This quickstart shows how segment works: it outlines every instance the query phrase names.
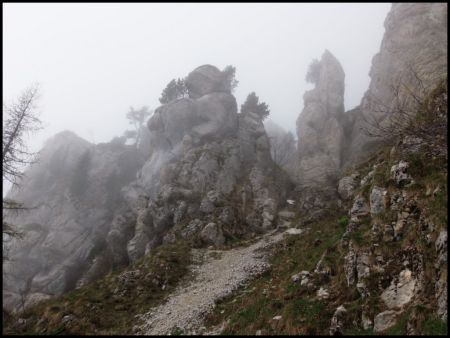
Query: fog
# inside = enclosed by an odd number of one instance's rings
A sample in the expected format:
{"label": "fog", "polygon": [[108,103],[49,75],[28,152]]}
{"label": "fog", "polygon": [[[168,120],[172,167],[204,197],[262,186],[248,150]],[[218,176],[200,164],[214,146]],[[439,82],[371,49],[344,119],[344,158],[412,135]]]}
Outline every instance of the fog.
{"label": "fog", "polygon": [[41,84],[41,95],[39,105],[44,129],[30,139],[30,146],[34,150],[41,148],[45,139],[60,131],[69,129],[91,142],[106,142],[129,128],[125,115],[130,106],[138,107],[146,105],[153,109],[158,107],[161,91],[172,78],[184,77],[193,69],[203,64],[213,64],[221,69],[230,64],[236,67],[236,77],[239,82],[235,95],[240,107],[249,92],[253,91],[270,106],[272,120],[295,134],[295,122],[303,107],[303,93],[312,87],[304,81],[307,67],[314,58],[319,58],[327,48],[340,60],[346,75],[345,110],[358,105],[369,83],[369,72],[372,58],[379,49],[384,30],[383,23],[391,5],[386,3],[370,4],[164,4],[3,4],[3,100],[7,101],[18,96],[23,89],[35,81]]}

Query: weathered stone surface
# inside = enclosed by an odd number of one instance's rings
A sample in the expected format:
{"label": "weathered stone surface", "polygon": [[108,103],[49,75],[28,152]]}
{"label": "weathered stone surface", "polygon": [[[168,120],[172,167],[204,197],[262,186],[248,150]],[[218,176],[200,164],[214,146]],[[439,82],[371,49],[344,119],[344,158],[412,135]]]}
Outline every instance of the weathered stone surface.
{"label": "weathered stone surface", "polygon": [[[6,239],[6,247],[11,260],[4,263],[4,288],[7,292],[5,303],[9,302],[7,298],[14,299],[14,295],[24,294],[27,302],[27,295],[37,294],[54,295],[60,294],[76,286],[78,282],[91,276],[101,275],[104,271],[94,260],[98,256],[104,254],[110,242],[104,240],[115,225],[113,221],[116,211],[126,215],[127,208],[123,203],[121,189],[134,179],[136,172],[143,162],[139,153],[134,150],[132,146],[109,144],[94,145],[67,131],[55,135],[40,152],[39,161],[26,170],[22,185],[23,189],[11,191],[7,197],[23,202],[27,207],[36,207],[30,211],[15,215],[4,214],[5,219],[14,224],[19,224],[19,230],[26,232],[25,239]],[[104,264],[126,263],[127,259],[125,251],[119,251],[120,258],[112,254],[107,256],[109,261]],[[126,221],[123,230],[124,240],[117,237],[116,243],[123,243],[129,240]],[[19,304],[12,301],[10,309]]]}
{"label": "weathered stone surface", "polygon": [[360,195],[359,195],[355,197],[353,206],[352,207],[349,213],[352,218],[355,217],[360,217],[365,216],[369,214],[369,207],[364,196]]}
{"label": "weathered stone surface", "polygon": [[384,203],[385,196],[387,192],[386,189],[374,186],[372,190],[370,196],[370,212],[372,215],[376,215],[385,212]]}
{"label": "weathered stone surface", "polygon": [[278,217],[283,219],[290,220],[294,218],[295,218],[296,213],[291,211],[285,210],[281,210],[283,211],[278,212]]}
{"label": "weathered stone surface", "polygon": [[447,320],[448,308],[447,298],[448,296],[448,282],[447,278],[448,274],[448,270],[447,263],[448,259],[447,240],[447,230],[442,230],[439,235],[435,243],[435,247],[437,255],[437,260],[435,266],[437,273],[435,285],[435,296],[437,300],[437,313],[443,321]]}
{"label": "weathered stone surface", "polygon": [[402,145],[403,153],[410,154],[415,154],[419,152],[423,143],[423,139],[409,135],[404,137],[402,141]]}
{"label": "weathered stone surface", "polygon": [[188,91],[190,97],[196,99],[204,95],[215,92],[220,92],[224,91],[229,93],[229,88],[224,80],[222,72],[214,66],[210,65],[204,65],[197,68],[190,73],[189,74],[186,79],[186,84]]}
{"label": "weathered stone surface", "polygon": [[29,295],[28,296],[26,301],[24,305],[24,308],[26,308],[30,306],[33,306],[44,300],[49,299],[50,297],[49,295],[37,292],[38,293],[33,293]]}
{"label": "weathered stone surface", "polygon": [[405,161],[401,160],[397,165],[393,165],[390,172],[391,172],[391,178],[395,180],[396,184],[400,186],[411,182],[411,178],[409,174],[407,172],[408,166],[409,168],[409,163]]}
{"label": "weathered stone surface", "polygon": [[374,321],[374,330],[375,332],[379,332],[383,331],[396,324],[396,321],[398,314],[396,311],[391,310],[387,310],[375,316]]}
{"label": "weathered stone surface", "polygon": [[343,327],[342,317],[344,316],[347,311],[343,305],[340,305],[336,310],[331,320],[330,331],[330,335],[342,335],[342,331]]}
{"label": "weathered stone surface", "polygon": [[195,236],[195,234],[199,232],[203,225],[203,223],[202,221],[198,219],[193,219],[188,225],[182,229],[180,233],[182,237],[183,238],[187,239],[191,238]]}
{"label": "weathered stone surface", "polygon": [[290,235],[299,235],[303,233],[305,231],[302,229],[292,228],[288,228],[290,229],[286,230],[286,233]]}
{"label": "weathered stone surface", "polygon": [[[116,140],[108,144],[93,145],[69,133],[61,134],[46,146],[41,155],[42,159],[27,172],[26,191],[13,193],[9,196],[39,207],[31,212],[10,221],[26,225],[29,229],[26,240],[20,242],[13,240],[7,245],[15,261],[14,265],[7,263],[3,271],[18,277],[4,285],[6,302],[17,303],[18,293],[31,293],[58,294],[97,278],[110,269],[126,265],[151,251],[163,242],[173,242],[178,237],[196,239],[205,224],[216,223],[218,227],[227,225],[227,231],[237,234],[258,230],[263,231],[274,227],[279,203],[286,200],[286,188],[290,185],[288,176],[276,166],[271,158],[269,142],[261,118],[255,114],[237,114],[237,104],[221,72],[212,66],[204,66],[192,71],[187,80],[191,97],[172,101],[159,107],[148,121],[150,151],[143,152]],[[141,196],[149,197],[146,205],[140,206]],[[223,243],[221,236],[217,236],[213,242]],[[202,221],[193,221],[203,211]],[[239,183],[244,187],[243,195],[237,188]],[[242,208],[238,213],[233,209]]]}
{"label": "weathered stone surface", "polygon": [[[407,98],[413,99],[406,91],[420,92],[420,85],[428,87],[437,81],[443,74],[447,74],[447,3],[395,3],[392,7],[384,23],[385,31],[379,53],[373,57],[370,73],[371,82],[352,121],[349,125],[349,144],[344,155],[348,164],[352,163],[363,158],[369,152],[379,145],[381,140],[366,135],[361,129],[369,127],[367,121],[376,120],[382,125],[388,122],[390,114],[396,101],[396,93],[391,88],[401,83],[405,85],[400,92],[399,102]],[[423,82],[419,84],[411,68]]]}
{"label": "weathered stone surface", "polygon": [[221,197],[219,192],[214,190],[212,190],[207,193],[207,195],[202,199],[199,210],[205,213],[209,213],[213,212],[217,205],[218,206],[219,206],[221,201]]}
{"label": "weathered stone surface", "polygon": [[356,267],[357,261],[357,257],[355,252],[353,248],[352,242],[350,242],[349,245],[349,250],[346,256],[345,257],[345,262],[344,269],[346,274],[347,284],[349,286],[353,285],[356,283],[357,279],[357,271]]}
{"label": "weathered stone surface", "polygon": [[360,281],[356,284],[356,288],[362,299],[365,299],[370,296],[370,293],[365,283],[366,282]]}
{"label": "weathered stone surface", "polygon": [[309,271],[301,271],[301,272],[292,276],[291,279],[294,283],[298,283],[300,280],[300,285],[303,286],[307,286],[311,283],[310,282],[311,275]]}
{"label": "weathered stone surface", "polygon": [[323,288],[324,287],[320,287],[320,289],[316,291],[318,292],[316,294],[318,299],[322,300],[323,299],[327,299],[329,298],[329,294],[328,290]]}
{"label": "weathered stone surface", "polygon": [[129,241],[127,245],[127,249],[129,257],[132,262],[136,260],[145,254],[147,244],[149,243],[150,239],[153,235],[152,222],[153,221],[150,209],[147,208],[148,202],[148,197],[142,195],[139,202],[139,208],[137,212],[137,218],[135,227],[134,232],[134,237]]}
{"label": "weathered stone surface", "polygon": [[447,239],[448,234],[446,230],[441,230],[437,239],[436,238],[435,247],[436,251],[438,255],[438,263],[439,265],[447,263]]}
{"label": "weathered stone surface", "polygon": [[370,171],[363,179],[361,179],[360,185],[363,186],[367,184],[373,177],[375,173],[375,170]]}
{"label": "weathered stone surface", "polygon": [[412,275],[412,272],[407,269],[400,272],[398,279],[394,278],[390,286],[381,294],[381,298],[389,309],[394,309],[401,308],[410,302],[415,294],[415,289],[417,281]]}
{"label": "weathered stone surface", "polygon": [[369,257],[368,253],[360,252],[359,252],[357,256],[356,262],[357,278],[359,282],[361,279],[369,277],[370,273],[370,264]]}
{"label": "weathered stone surface", "polygon": [[404,233],[405,227],[407,223],[406,219],[399,217],[397,221],[393,227],[394,234],[393,234],[395,239],[398,240],[402,237],[403,233]]}
{"label": "weathered stone surface", "polygon": [[350,176],[343,177],[339,182],[338,187],[338,192],[341,198],[345,200],[346,200],[352,197],[354,189],[357,187],[357,182],[356,180],[358,176],[354,175]]}
{"label": "weathered stone surface", "polygon": [[326,186],[332,184],[333,180],[337,178],[341,162],[340,153],[344,135],[338,118],[344,111],[344,85],[345,74],[339,62],[327,49],[323,54],[318,66],[315,82],[315,88],[304,93],[304,109],[297,119],[298,153],[299,162],[297,172],[299,183],[310,186]]}
{"label": "weathered stone surface", "polygon": [[225,242],[225,238],[223,234],[221,226],[215,223],[208,223],[201,232],[201,236],[202,240],[206,242],[208,244],[212,244],[216,246],[219,246],[224,244]]}

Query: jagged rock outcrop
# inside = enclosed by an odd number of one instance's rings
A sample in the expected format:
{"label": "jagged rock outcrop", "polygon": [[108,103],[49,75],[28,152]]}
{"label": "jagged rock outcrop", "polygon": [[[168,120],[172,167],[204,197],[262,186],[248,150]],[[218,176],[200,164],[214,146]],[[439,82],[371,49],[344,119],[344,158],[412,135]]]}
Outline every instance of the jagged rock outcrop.
{"label": "jagged rock outcrop", "polygon": [[207,94],[215,92],[224,92],[230,94],[230,82],[225,81],[223,72],[222,72],[214,66],[210,65],[202,65],[191,72],[186,78],[186,86],[188,90],[189,97],[195,99],[199,98]]}
{"label": "jagged rock outcrop", "polygon": [[411,270],[406,269],[401,271],[396,282],[393,278],[391,285],[381,294],[381,298],[389,309],[394,309],[401,308],[412,300],[417,282],[413,276]]}
{"label": "jagged rock outcrop", "polygon": [[447,320],[448,306],[448,268],[447,264],[448,259],[447,240],[447,230],[442,230],[436,240],[435,244],[435,248],[438,256],[435,265],[436,272],[435,293],[438,308],[437,313],[443,321]]}
{"label": "jagged rock outcrop", "polygon": [[[373,151],[381,144],[382,139],[368,136],[366,130],[373,130],[377,123],[382,126],[388,124],[395,106],[399,102],[406,102],[405,107],[413,101],[411,92],[421,95],[423,88],[428,88],[447,75],[447,3],[404,3],[393,5],[385,21],[385,32],[379,53],[374,56],[370,72],[371,82],[359,106],[344,113],[344,73],[339,63],[331,53],[326,51],[319,63],[313,63],[309,73],[316,73],[311,77],[316,87],[304,94],[304,108],[297,121],[298,148],[297,153],[298,159],[296,179],[302,186],[314,186],[324,188],[335,189],[340,174]],[[399,91],[392,88],[401,86]],[[346,198],[345,191],[342,198]]]}
{"label": "jagged rock outcrop", "polygon": [[396,321],[399,314],[398,312],[392,310],[388,310],[378,314],[374,319],[374,330],[375,332],[379,332],[383,331],[396,324]]}
{"label": "jagged rock outcrop", "polygon": [[346,200],[353,196],[353,193],[358,184],[359,173],[355,173],[350,176],[346,176],[339,180],[338,187],[338,193],[340,197],[344,200]]}
{"label": "jagged rock outcrop", "polygon": [[[448,43],[447,30],[447,3],[394,3],[384,23],[385,31],[379,53],[373,57],[370,73],[371,81],[359,107],[355,108],[348,120],[349,135],[348,148],[345,152],[344,157],[345,164],[349,165],[362,158],[380,144],[380,140],[369,137],[361,130],[372,127],[367,123],[375,120],[382,124],[387,122],[396,101],[396,91],[392,89],[401,83],[407,86],[401,88],[399,95],[400,101],[412,98],[408,90],[420,95],[421,87],[428,88],[447,74],[447,47]],[[417,82],[416,74],[423,83]]]}
{"label": "jagged rock outcrop", "polygon": [[197,245],[222,245],[232,236],[268,230],[276,226],[278,206],[285,202],[289,181],[287,175],[274,164],[270,154],[270,144],[260,117],[254,113],[238,114],[236,101],[222,72],[213,66],[207,65],[195,69],[186,79],[190,97],[172,101],[159,107],[148,121],[149,141],[145,153],[116,141],[107,144],[93,145],[68,132],[57,135],[44,149],[39,163],[29,169],[21,191],[11,193],[10,197],[38,207],[25,214],[10,219],[13,224],[23,224],[28,231],[24,241],[13,241],[7,245],[14,264],[7,264],[4,270],[4,300],[7,307],[12,308],[18,304],[21,294],[26,298],[59,294],[97,279],[112,269],[128,264],[149,253],[162,242],[174,242],[178,239],[191,240]]}
{"label": "jagged rock outcrop", "polygon": [[[176,100],[158,108],[148,123],[152,138],[152,154],[139,173],[137,181],[128,187],[127,196],[131,201],[142,195],[149,197],[148,208],[152,219],[149,223],[153,239],[146,252],[162,241],[174,241],[179,236],[186,238],[202,238],[203,242],[215,243],[219,245],[223,242],[221,233],[226,236],[253,231],[264,231],[274,226],[278,206],[285,191],[288,178],[274,163],[270,156],[270,145],[261,120],[257,115],[250,112],[246,114],[237,114],[237,105],[226,84],[220,83],[223,79],[222,74],[217,68],[208,65],[199,67],[189,74],[186,80],[190,97]],[[212,232],[217,233],[217,240],[208,240]],[[199,219],[201,223],[192,223],[192,219]]]}
{"label": "jagged rock outcrop", "polygon": [[327,49],[321,59],[315,66],[315,88],[304,93],[304,108],[297,120],[298,150],[298,158],[297,179],[302,186],[317,186],[321,187],[334,186],[341,163],[341,146],[344,138],[343,131],[340,121],[341,116],[344,112],[344,104],[345,74],[339,62]]}
{"label": "jagged rock outcrop", "polygon": [[329,334],[333,336],[336,335],[342,335],[342,318],[345,314],[347,311],[343,305],[340,305],[336,310],[331,320],[330,330]]}
{"label": "jagged rock outcrop", "polygon": [[[134,179],[136,172],[143,162],[139,152],[131,146],[108,144],[94,145],[67,131],[58,134],[48,141],[40,153],[37,163],[33,165],[26,171],[21,189],[12,190],[6,197],[22,202],[33,209],[15,214],[3,214],[6,219],[17,226],[26,236],[22,239],[11,239],[5,246],[9,260],[4,263],[3,275],[4,279],[3,298],[5,307],[16,304],[23,295],[28,300],[40,295],[50,295],[59,294],[73,288],[82,280],[89,281],[99,276],[90,269],[96,265],[96,271],[113,266],[112,256],[98,256],[99,252],[103,252],[107,246],[105,239],[110,228],[115,212],[120,209],[124,201],[120,193],[120,189]],[[127,233],[123,231],[123,236],[127,237]]]}

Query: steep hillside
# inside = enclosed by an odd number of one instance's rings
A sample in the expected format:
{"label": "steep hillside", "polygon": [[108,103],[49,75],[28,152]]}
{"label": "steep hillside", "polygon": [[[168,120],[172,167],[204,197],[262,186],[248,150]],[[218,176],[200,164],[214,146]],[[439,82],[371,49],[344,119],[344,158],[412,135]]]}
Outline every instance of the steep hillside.
{"label": "steep hillside", "polygon": [[[447,334],[447,180],[448,176],[447,153],[435,155],[426,140],[412,144],[406,138],[382,148],[370,158],[356,166],[339,181],[338,190],[340,198],[315,221],[307,221],[292,208],[279,213],[279,218],[289,218],[289,225],[279,224],[277,233],[245,241],[229,243],[219,251],[211,247],[202,251],[192,249],[196,239],[160,245],[153,254],[137,260],[126,271],[117,271],[98,281],[62,296],[41,302],[14,317],[7,317],[5,333],[96,334],[166,333],[283,334],[384,334]],[[445,80],[428,96],[427,105],[416,115],[419,120],[438,111],[445,122],[447,117],[447,85]],[[267,254],[256,249],[267,246],[268,241],[274,244],[269,261],[260,260]],[[285,226],[294,226],[285,231],[298,236],[280,237]]]}
{"label": "steep hillside", "polygon": [[[278,245],[271,271],[228,299],[218,304],[214,312],[209,318],[207,327],[221,327],[224,334],[332,334],[447,334],[447,186],[448,170],[446,157],[434,156],[425,142],[413,144],[400,140],[393,146],[385,147],[357,167],[339,182],[341,205],[329,210],[328,215],[319,221],[300,227],[307,231],[302,238],[290,238]],[[445,108],[444,114],[446,119],[447,86],[445,81],[430,96],[433,110]],[[432,114],[430,110],[423,110],[418,116]]]}
{"label": "steep hillside", "polygon": [[39,156],[39,161],[26,171],[24,181],[21,189],[12,190],[6,197],[21,201],[26,206],[33,209],[18,214],[12,213],[4,215],[12,224],[19,224],[18,230],[24,233],[24,238],[5,239],[4,252],[9,259],[3,265],[3,303],[6,308],[14,308],[25,301],[26,305],[55,294],[60,294],[92,280],[105,273],[110,267],[111,260],[98,254],[107,250],[106,238],[115,214],[123,211],[124,200],[120,192],[122,188],[133,180],[144,159],[137,150],[130,146],[107,144],[94,145],[67,131],[58,134],[49,140]]}
{"label": "steep hillside", "polygon": [[367,128],[367,122],[376,121],[381,124],[388,122],[393,108],[397,102],[405,100],[410,103],[414,101],[410,95],[411,90],[418,94],[431,89],[442,76],[447,73],[448,38],[447,33],[447,13],[448,9],[446,3],[394,3],[384,22],[385,30],[379,53],[372,58],[372,66],[369,73],[371,80],[369,87],[364,96],[359,107],[359,113],[355,115],[349,137],[351,140],[344,159],[347,164],[363,159],[367,153],[373,150],[382,143],[382,139],[375,139],[367,136],[361,128]]}
{"label": "steep hillside", "polygon": [[[27,170],[22,190],[14,190],[7,196],[36,207],[19,215],[5,214],[7,220],[20,225],[26,237],[3,242],[10,261],[3,263],[4,334],[148,334],[152,333],[305,334],[447,334],[448,110],[446,4],[394,4],[385,22],[386,32],[379,52],[373,59],[370,85],[359,107],[344,113],[345,74],[338,60],[328,50],[310,67],[308,77],[316,87],[304,94],[305,106],[297,121],[298,143],[294,164],[290,162],[288,174],[275,161],[261,116],[251,111],[239,114],[227,73],[211,65],[198,66],[184,80],[187,92],[162,104],[148,121],[148,141],[144,151],[116,142],[94,145],[67,131],[56,135],[43,149],[40,162]],[[373,138],[367,128],[380,134]]]}
{"label": "steep hillside", "polygon": [[20,225],[26,238],[7,240],[5,247],[12,260],[4,264],[4,305],[9,310],[16,310],[53,295],[58,295],[96,280],[113,270],[122,268],[155,250],[161,243],[173,243],[179,240],[192,240],[196,246],[222,246],[230,241],[274,229],[278,210],[285,206],[286,197],[292,187],[289,177],[273,161],[270,154],[270,144],[261,118],[252,112],[238,114],[236,101],[222,72],[212,65],[205,65],[195,69],[185,78],[189,96],[171,100],[157,108],[148,122],[149,144],[141,144],[145,152],[117,142],[93,145],[69,132],[60,133],[44,147],[37,164],[28,168],[21,190],[12,192],[7,196],[35,207],[24,213],[4,215],[11,223]]}

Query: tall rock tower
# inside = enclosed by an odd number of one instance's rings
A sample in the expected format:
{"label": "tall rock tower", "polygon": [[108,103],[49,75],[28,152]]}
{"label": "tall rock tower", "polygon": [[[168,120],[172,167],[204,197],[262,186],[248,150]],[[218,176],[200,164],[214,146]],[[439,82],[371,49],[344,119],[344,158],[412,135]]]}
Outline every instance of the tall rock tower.
{"label": "tall rock tower", "polygon": [[310,66],[308,79],[315,84],[315,88],[304,93],[304,108],[297,120],[298,150],[298,156],[297,179],[301,187],[327,187],[335,185],[341,163],[341,144],[344,136],[340,121],[344,112],[344,83],[345,75],[342,67],[338,60],[327,50],[323,54],[319,62],[315,62]]}

